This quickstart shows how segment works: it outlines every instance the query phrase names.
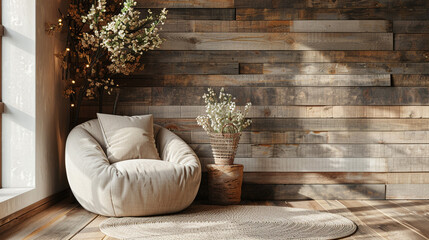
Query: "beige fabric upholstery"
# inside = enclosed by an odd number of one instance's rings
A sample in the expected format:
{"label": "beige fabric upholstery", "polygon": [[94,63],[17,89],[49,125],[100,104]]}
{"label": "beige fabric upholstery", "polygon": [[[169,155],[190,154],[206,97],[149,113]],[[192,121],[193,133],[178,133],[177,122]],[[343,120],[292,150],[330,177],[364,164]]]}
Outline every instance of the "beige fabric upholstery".
{"label": "beige fabric upholstery", "polygon": [[110,163],[114,163],[125,160],[136,159],[160,159],[160,158],[155,145],[153,123],[153,115],[127,116],[122,116],[97,113],[98,120],[103,134],[107,149],[106,150],[107,156]]}
{"label": "beige fabric upholstery", "polygon": [[181,139],[167,129],[154,125],[155,137],[161,160],[152,160],[142,159],[128,160],[110,164],[104,151],[106,148],[98,121],[91,120],[74,128],[69,134],[66,145],[66,171],[71,190],[80,204],[89,211],[106,216],[144,216],[171,213],[183,210],[191,204],[197,193],[201,178],[201,168],[199,160],[191,148]]}

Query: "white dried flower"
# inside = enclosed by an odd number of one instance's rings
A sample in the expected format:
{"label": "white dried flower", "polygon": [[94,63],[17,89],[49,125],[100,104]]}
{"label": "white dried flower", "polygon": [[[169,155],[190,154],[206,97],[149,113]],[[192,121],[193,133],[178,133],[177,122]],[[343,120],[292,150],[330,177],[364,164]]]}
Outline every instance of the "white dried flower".
{"label": "white dried flower", "polygon": [[198,124],[203,127],[204,130],[208,132],[223,133],[235,133],[240,132],[251,124],[251,120],[246,118],[251,106],[251,102],[247,103],[245,107],[243,112],[236,110],[236,104],[232,95],[224,92],[224,88],[221,89],[217,98],[215,92],[210,87],[207,94],[206,92],[202,97],[206,104],[206,113],[208,114],[198,116],[196,119]]}

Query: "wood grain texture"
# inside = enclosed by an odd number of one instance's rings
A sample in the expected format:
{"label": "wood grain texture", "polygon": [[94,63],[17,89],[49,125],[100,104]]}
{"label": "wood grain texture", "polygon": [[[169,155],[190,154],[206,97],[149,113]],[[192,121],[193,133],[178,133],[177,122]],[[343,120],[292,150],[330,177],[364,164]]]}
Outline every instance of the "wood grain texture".
{"label": "wood grain texture", "polygon": [[393,50],[393,46],[392,42],[393,34],[389,33],[225,33],[165,33],[161,36],[167,40],[161,46],[160,50]]}
{"label": "wood grain texture", "polygon": [[[408,227],[411,231],[420,236],[420,238],[427,239],[427,236],[429,236],[429,230],[424,222],[428,219],[424,216],[416,214],[416,217],[412,217],[408,210],[404,208],[398,207],[398,205],[393,202],[375,201],[365,201],[363,202],[375,208],[380,212],[389,217],[398,221],[403,225]],[[410,235],[406,236],[410,238]]]}
{"label": "wood grain texture", "polygon": [[388,172],[429,172],[429,158],[425,156],[421,156],[423,157],[415,157],[393,158],[387,159]]}
{"label": "wood grain texture", "polygon": [[[380,144],[393,143],[429,143],[429,131],[419,131],[379,132],[343,131],[326,131],[322,132],[318,131],[289,131],[283,132],[255,131],[253,132],[243,132],[239,143],[264,144],[280,144],[317,143],[329,143],[360,144],[364,143],[367,144],[376,143]],[[191,132],[175,132],[178,134],[183,134],[190,133],[190,143],[210,143],[206,132],[193,131]]]}
{"label": "wood grain texture", "polygon": [[[168,14],[167,18],[170,20],[235,20],[235,8],[168,8]],[[158,8],[150,8],[155,14],[159,14],[162,8],[162,7]],[[143,13],[147,13],[147,8],[145,9],[140,9]],[[175,4],[175,2],[171,1],[172,4]]]}
{"label": "wood grain texture", "polygon": [[234,50],[178,50],[166,51],[157,50],[148,52],[143,55],[143,62],[163,62],[167,63],[182,62],[194,62],[199,63],[203,62],[220,63],[227,63],[231,62],[236,63],[335,63],[371,63],[375,62],[386,63],[428,62],[429,60],[429,51],[372,51],[362,50],[352,51],[335,50],[331,51],[299,50],[272,51],[256,50],[252,51]]}
{"label": "wood grain texture", "polygon": [[391,86],[391,78],[389,74],[361,75],[308,75],[284,74],[276,75],[272,74],[266,75],[245,74],[235,75],[216,75],[182,74],[180,75],[135,75],[117,80],[118,84],[123,87],[185,87],[189,86],[198,87],[223,87],[276,87],[299,86],[386,86]]}
{"label": "wood grain texture", "polygon": [[239,73],[242,74],[263,74],[263,64],[257,63],[241,63],[239,66]]}
{"label": "wood grain texture", "polygon": [[[240,164],[244,165],[244,172],[387,172],[388,168],[387,167],[388,158],[243,158],[237,157],[234,162]],[[201,158],[200,159],[202,166],[209,164],[213,164],[214,162],[212,158]]]}
{"label": "wood grain texture", "polygon": [[[377,158],[402,158],[416,156],[425,156],[429,155],[429,144],[348,144],[266,144],[245,144],[241,143],[238,148],[236,157],[247,158],[245,157],[262,158],[368,158],[372,157]],[[212,157],[212,150],[210,144],[190,144],[199,157]]]}
{"label": "wood grain texture", "polygon": [[396,33],[429,33],[429,21],[393,21],[393,32]]}
{"label": "wood grain texture", "polygon": [[429,87],[429,75],[425,74],[417,74],[409,75],[411,74],[408,74],[404,75],[392,75],[392,85],[396,87]]}
{"label": "wood grain texture", "polygon": [[348,184],[316,185],[276,185],[266,184],[262,185],[258,184],[244,184],[242,193],[244,199],[259,200],[263,199],[276,200],[288,200],[311,199],[385,199],[385,184]]}
{"label": "wood grain texture", "polygon": [[182,0],[178,1],[160,0],[137,0],[137,8],[234,8],[234,0]]}
{"label": "wood grain texture", "polygon": [[[429,110],[429,106],[253,106],[249,111],[248,117],[251,118],[393,118],[429,118],[429,114],[425,112]],[[200,115],[205,113],[205,106],[155,106],[129,105],[122,104],[117,107],[118,114],[125,115],[130,115],[153,114],[155,118],[195,118]],[[80,116],[85,117],[98,111],[97,106],[83,106],[83,111],[85,115]],[[244,106],[236,106],[236,110],[244,111]]]}
{"label": "wood grain texture", "polygon": [[[311,172],[245,172],[243,182],[251,184],[347,184],[345,183],[352,184],[366,183],[369,184],[384,184],[388,181],[388,177],[387,173],[370,173],[348,172],[347,173],[341,172],[319,172],[317,173]],[[402,176],[399,172],[398,175],[392,176],[391,177],[392,180],[398,177],[408,177],[406,176]]]}
{"label": "wood grain texture", "polygon": [[144,70],[140,72],[135,73],[135,75],[150,74],[154,75],[161,74],[238,74],[238,64],[232,63],[178,63],[174,64],[168,63],[145,63],[144,66]]}
{"label": "wood grain texture", "polygon": [[387,184],[386,187],[386,199],[429,199],[429,184]]}
{"label": "wood grain texture", "polygon": [[389,21],[379,20],[307,20],[285,21],[222,21],[200,20],[167,20],[165,24],[162,28],[162,32],[217,32],[221,33],[230,32],[265,32],[269,33],[282,32],[351,32],[355,33],[360,32],[392,32],[392,25]]}
{"label": "wood grain texture", "polygon": [[263,66],[263,74],[309,74],[307,75],[316,74],[357,74],[355,75],[364,74],[427,74],[429,73],[428,69],[429,65],[428,63],[265,63]]}
{"label": "wood grain texture", "polygon": [[[376,208],[364,202],[350,201],[343,201],[339,201],[345,206],[351,210],[362,222],[368,223],[374,219],[379,219],[378,221],[383,222],[383,227],[378,228],[374,228],[378,235],[385,239],[427,239],[409,228],[407,228],[405,224],[403,224],[397,220],[390,217],[386,215],[381,212]],[[389,207],[388,205],[384,207]]]}
{"label": "wood grain texture", "polygon": [[429,184],[429,172],[411,172],[413,173],[407,172],[406,173],[400,172],[396,172],[394,173],[388,173],[387,176],[387,182],[385,183],[392,184]]}
{"label": "wood grain texture", "polygon": [[405,8],[428,8],[429,4],[427,1],[421,0],[387,1],[389,0],[367,0],[363,1],[349,0],[323,1],[315,0],[291,0],[287,1],[277,0],[234,0],[235,7],[240,8],[333,8],[337,9],[348,8]]}
{"label": "wood grain texture", "polygon": [[[237,105],[244,105],[251,100],[253,105],[266,106],[310,105],[315,106],[338,105],[342,106],[355,105],[365,105],[369,106],[378,105],[388,105],[392,106],[399,105],[429,105],[429,89],[424,87],[400,87],[396,88],[386,87],[343,87],[339,88],[323,87],[265,87],[261,88],[249,87],[226,87],[225,91],[234,95],[237,99]],[[155,87],[151,88],[145,87],[125,87],[121,89],[120,102],[130,102],[160,106],[173,105],[203,105],[204,103],[201,96],[208,90],[204,87]],[[113,103],[114,99],[112,95],[110,98],[105,97],[107,103]],[[94,100],[91,104],[97,104]],[[221,89],[216,86],[215,90]],[[89,106],[92,102],[88,101]]]}
{"label": "wood grain texture", "polygon": [[395,34],[395,36],[394,43],[395,41],[394,49],[397,50],[417,50],[415,49],[422,50],[428,50],[429,48],[429,34],[417,34],[413,33],[415,34]]}
{"label": "wood grain texture", "polygon": [[279,20],[429,20],[429,9],[403,9],[399,8],[389,9],[355,9],[351,8],[331,9],[324,8],[320,9],[314,8],[286,8],[276,8],[272,9],[266,8],[262,9],[250,8],[236,8],[236,20],[268,20],[272,21]]}
{"label": "wood grain texture", "polygon": [[[429,131],[429,119],[272,119],[268,118],[266,119],[253,119],[253,122],[249,130],[256,131],[335,131]],[[180,119],[155,119],[155,124],[156,123],[173,130],[184,131],[201,130],[201,127],[198,126],[195,119],[182,118]]]}
{"label": "wood grain texture", "polygon": [[[429,2],[425,0],[364,0],[360,1],[348,0],[323,1],[317,0],[229,0],[139,1],[138,9],[145,11],[149,7],[156,13],[166,6],[170,12],[161,34],[166,40],[160,49],[143,54],[144,71],[114,80],[122,87],[117,113],[126,115],[153,114],[157,123],[172,130],[194,148],[204,164],[212,163],[212,154],[206,133],[196,123],[195,117],[205,112],[202,96],[209,86],[217,91],[222,87],[237,98],[238,110],[247,102],[252,102],[253,107],[249,114],[254,123],[242,134],[237,161],[245,166],[245,174],[252,174],[251,185],[318,185],[317,176],[324,185],[351,184],[353,189],[362,184],[427,184],[426,175],[429,171],[428,149],[429,137]],[[81,120],[95,118],[98,102],[85,100]],[[360,197],[355,190],[348,192],[332,186],[340,197]],[[111,113],[114,97],[105,96],[105,113]],[[370,231],[370,227],[362,232],[371,236],[392,236],[381,231]],[[298,203],[306,207],[322,208],[316,203]],[[343,205],[338,202],[332,205],[324,204],[327,209]],[[391,225],[389,218],[387,229],[401,229]],[[376,208],[365,203],[363,207]],[[362,234],[355,239],[362,239]]]}

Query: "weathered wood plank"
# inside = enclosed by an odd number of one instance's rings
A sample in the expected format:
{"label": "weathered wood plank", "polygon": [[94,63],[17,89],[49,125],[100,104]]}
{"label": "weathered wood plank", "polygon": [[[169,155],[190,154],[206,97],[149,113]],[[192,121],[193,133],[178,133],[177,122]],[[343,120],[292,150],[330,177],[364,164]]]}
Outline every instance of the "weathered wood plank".
{"label": "weathered wood plank", "polygon": [[[383,157],[393,158],[408,157],[416,157],[429,155],[429,144],[259,144],[259,145],[250,145],[251,152],[251,156],[255,158],[305,158],[346,158]],[[247,144],[239,144],[243,147],[247,146]]]}
{"label": "weathered wood plank", "polygon": [[221,21],[199,20],[167,20],[165,24],[162,28],[162,32],[245,32],[317,32],[388,32],[392,32],[392,25],[389,21],[381,20],[307,20],[285,21]]}
{"label": "weathered wood plank", "polygon": [[400,117],[403,118],[429,118],[429,107],[423,106],[400,106]]}
{"label": "weathered wood plank", "polygon": [[[253,119],[252,125],[250,126],[250,130],[255,131],[334,131],[404,131],[429,131],[429,119]],[[189,131],[194,130],[201,131],[201,127],[197,125],[195,118],[190,119],[186,118],[180,119],[155,119],[154,122],[171,129],[181,131]]]}
{"label": "weathered wood plank", "polygon": [[250,128],[254,131],[287,131],[291,130],[312,131],[404,131],[425,131],[429,130],[429,120],[423,119],[345,119],[254,119]]}
{"label": "weathered wood plank", "polygon": [[387,184],[386,187],[386,199],[429,199],[429,184]]}
{"label": "weathered wood plank", "polygon": [[394,49],[397,50],[429,50],[429,34],[395,34],[394,39]]}
{"label": "weathered wood plank", "polygon": [[[262,106],[284,106],[291,105],[324,106],[328,105],[335,106],[362,105],[366,106],[383,105],[393,106],[400,105],[429,105],[429,88],[399,87],[401,88],[383,87],[343,87],[339,88],[323,87],[266,87],[262,88],[244,87],[226,87],[225,91],[234,95],[237,99],[237,105],[245,105],[249,100],[252,104]],[[121,89],[120,102],[138,103],[145,103],[160,106],[188,105],[187,106],[203,105],[202,96],[207,90],[205,87],[156,87],[152,88],[138,87],[124,87]],[[107,104],[113,102],[114,97],[105,100]],[[84,105],[91,105],[90,101]],[[218,91],[219,87],[213,88]],[[93,100],[92,104],[97,104]]]}
{"label": "weathered wood plank", "polygon": [[241,86],[254,87],[275,87],[298,86],[391,86],[390,74],[362,75],[292,75],[288,74],[274,75],[251,75],[247,74],[233,75],[187,75],[133,75],[122,79],[118,79],[117,82],[121,87],[183,87],[188,86],[197,87],[201,86],[220,87],[237,87]]}
{"label": "weathered wood plank", "polygon": [[156,50],[147,52],[142,57],[142,62],[165,62],[169,63],[176,62],[187,62],[185,63],[195,62],[230,63],[228,62],[241,63],[319,63],[353,63],[370,63],[374,62],[389,63],[398,62],[402,63],[413,62],[429,62],[429,51],[341,51],[337,50],[331,51],[318,51],[308,50],[300,51],[294,50],[290,51],[252,51],[230,50],[226,51],[220,50],[203,51],[199,50],[186,51],[188,50],[166,51]]}
{"label": "weathered wood plank", "polygon": [[42,227],[28,235],[25,239],[68,239],[72,237],[75,233],[79,231],[83,228],[94,219],[98,216],[93,213],[87,211],[81,208],[76,208],[64,214],[64,216],[54,219]]}
{"label": "weathered wood plank", "polygon": [[370,223],[379,225],[373,229],[384,239],[400,240],[403,239],[427,239],[427,238],[415,232],[410,229],[404,224],[400,222],[396,219],[392,218],[387,215],[383,213],[378,209],[362,201],[339,201],[349,209],[363,222],[370,225]]}
{"label": "weathered wood plank", "polygon": [[429,33],[429,21],[393,21],[393,32],[396,33]]}
{"label": "weathered wood plank", "polygon": [[[429,108],[429,106],[340,106],[252,106],[248,114],[248,118],[333,118],[429,118],[429,115],[425,113]],[[150,106],[138,105],[123,103],[125,104],[118,104],[116,113],[120,115],[136,115],[153,114],[155,118],[195,118],[200,115],[205,113],[205,106]],[[81,117],[86,118],[95,117],[94,114],[98,112],[98,106],[94,105],[90,106],[82,106],[82,112]],[[103,112],[108,113],[112,112],[112,106],[106,106]],[[236,109],[242,111],[244,110],[244,106],[237,106]],[[398,137],[403,135],[396,135]]]}
{"label": "weathered wood plank", "polygon": [[[45,209],[41,209],[39,213],[37,208],[31,212],[36,212],[35,215],[29,216],[15,216],[16,221],[20,222],[15,224],[3,224],[0,228],[0,239],[23,239],[30,234],[35,231],[58,218],[66,214],[78,205],[67,201],[63,201],[59,203],[52,206],[47,205]],[[45,206],[40,207],[44,208]]]}
{"label": "weathered wood plank", "polygon": [[408,74],[406,75],[392,75],[392,85],[396,87],[429,87],[429,75],[427,74],[414,74],[412,75]]}
{"label": "weathered wood plank", "polygon": [[332,106],[333,114],[332,112],[333,118],[399,118],[400,114],[400,106]]}
{"label": "weathered wood plank", "polygon": [[350,184],[332,185],[272,185],[266,184],[262,185],[252,184],[244,184],[242,199],[259,200],[265,199],[274,200],[288,200],[311,199],[384,199],[385,195],[385,184],[362,184],[354,185]]}
{"label": "weathered wood plank", "polygon": [[429,171],[429,158],[424,156],[420,157],[411,157],[395,158],[391,158],[387,159],[388,172],[425,172]]}
{"label": "weathered wood plank", "polygon": [[[416,143],[429,143],[429,131],[411,131],[389,132],[391,131],[383,132],[369,132],[351,131],[337,132],[301,131],[275,132],[262,131],[260,132],[243,132],[239,143],[264,144],[280,144],[317,143],[337,143],[360,144],[364,143],[368,144],[375,143],[381,144],[388,143],[407,143],[411,144]],[[207,134],[201,131],[191,131],[190,143],[210,143]],[[175,132],[179,134],[190,133],[188,132]]]}
{"label": "weathered wood plank", "polygon": [[167,40],[161,46],[160,50],[393,50],[393,33],[163,33],[161,36]]}
{"label": "weathered wood plank", "polygon": [[[244,164],[244,172],[387,172],[387,158],[236,158],[234,162],[236,164]],[[200,158],[202,166],[214,163],[213,158]]]}
{"label": "weathered wood plank", "polygon": [[387,182],[385,183],[392,184],[429,184],[429,172],[405,172],[407,173],[400,172],[397,172],[393,173],[387,173]]}
{"label": "weathered wood plank", "polygon": [[167,63],[144,63],[144,70],[136,73],[133,75],[139,75],[150,74],[154,75],[159,74],[239,74],[238,68],[238,64],[234,63],[173,63],[175,64]]}
{"label": "weathered wood plank", "polygon": [[251,0],[253,1],[245,0],[235,0],[234,3],[236,8],[340,8],[338,9],[347,8],[364,8],[362,9],[373,8],[429,8],[429,2],[422,0],[406,0],[400,1],[378,0],[367,0],[363,1],[349,0],[323,1],[317,0],[290,0],[286,1],[276,0]]}
{"label": "weathered wood plank", "polygon": [[251,88],[251,95],[245,95],[242,97],[250,97],[251,104],[260,105],[276,105],[280,106],[287,105],[392,105],[425,105],[429,104],[429,88],[402,88],[380,87],[375,88],[367,87],[343,87],[339,88],[319,87],[315,88],[297,87],[291,88],[285,87],[283,88]]}
{"label": "weathered wood plank", "polygon": [[179,1],[159,0],[137,0],[137,8],[234,8],[234,0],[185,0]]}
{"label": "weathered wood plank", "polygon": [[314,74],[390,74],[429,74],[429,63],[263,63],[263,74],[305,74],[309,75]]}
{"label": "weathered wood plank", "polygon": [[387,173],[368,173],[350,172],[346,173],[342,172],[320,172],[316,173],[312,172],[246,172],[244,175],[243,182],[251,184],[348,184],[355,184],[359,183],[374,184],[383,184],[387,182]]}
{"label": "weathered wood plank", "polygon": [[[228,20],[235,20],[235,8],[168,8],[168,12],[167,19],[170,20]],[[152,11],[157,14],[161,11],[162,8],[151,8]],[[140,9],[143,13],[147,12],[147,9]],[[173,3],[174,5],[174,1],[169,1]]]}
{"label": "weathered wood plank", "polygon": [[269,21],[277,20],[429,20],[429,9],[405,9],[401,8],[387,9],[355,9],[349,8],[333,9],[321,8],[323,9],[309,8],[278,8],[272,9],[240,8],[236,8],[236,20],[271,20]]}
{"label": "weathered wood plank", "polygon": [[[427,106],[404,106],[404,108],[401,112],[401,106],[252,106],[249,112],[248,118],[265,118],[269,117],[276,118],[400,118],[400,116],[405,116],[402,118],[409,118],[409,111],[414,110],[422,112],[429,109]],[[177,108],[180,108],[181,116],[186,118],[195,117],[205,113],[205,106],[159,106],[160,109],[171,108],[171,112],[178,112]],[[237,106],[237,109],[242,111],[245,108],[242,106]],[[158,106],[153,107],[153,112],[157,111]],[[422,118],[423,115],[420,114],[414,118]],[[167,115],[165,118],[169,118]],[[171,117],[174,118],[175,115]]]}
{"label": "weathered wood plank", "polygon": [[261,63],[240,63],[239,66],[239,73],[242,74],[263,74],[263,64]]}
{"label": "weathered wood plank", "polygon": [[225,63],[229,62],[240,63],[273,63],[280,62],[285,63],[287,62],[294,63],[298,62],[305,63],[323,62],[328,63],[336,62],[343,63],[349,63],[353,62],[360,63],[364,62],[368,63],[375,62],[429,62],[429,56],[428,51],[310,51],[312,50],[304,51],[242,51],[238,50],[232,51],[203,51],[199,50],[191,51],[159,51],[148,51],[143,57],[143,62],[214,62]]}

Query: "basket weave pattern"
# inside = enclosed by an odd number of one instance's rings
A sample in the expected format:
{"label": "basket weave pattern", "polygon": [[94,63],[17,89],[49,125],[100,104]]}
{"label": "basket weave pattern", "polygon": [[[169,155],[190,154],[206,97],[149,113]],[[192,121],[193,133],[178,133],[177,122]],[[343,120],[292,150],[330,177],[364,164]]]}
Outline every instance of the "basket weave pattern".
{"label": "basket weave pattern", "polygon": [[237,133],[208,133],[209,136],[215,163],[219,165],[232,165],[236,154],[236,152],[241,135],[241,132]]}

